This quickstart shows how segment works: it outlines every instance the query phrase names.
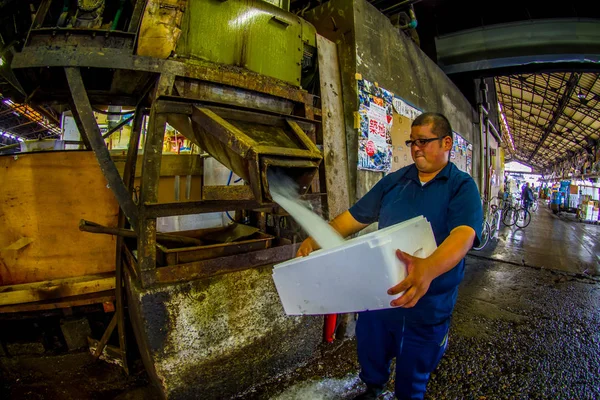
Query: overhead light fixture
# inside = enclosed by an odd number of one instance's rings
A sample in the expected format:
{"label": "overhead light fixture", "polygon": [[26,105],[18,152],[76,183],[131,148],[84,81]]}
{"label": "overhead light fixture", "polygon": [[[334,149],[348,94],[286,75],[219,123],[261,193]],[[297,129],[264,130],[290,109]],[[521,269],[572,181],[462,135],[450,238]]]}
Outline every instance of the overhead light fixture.
{"label": "overhead light fixture", "polygon": [[577,96],[580,100],[584,100],[586,97],[586,95],[580,90],[582,89],[579,89],[577,95]]}

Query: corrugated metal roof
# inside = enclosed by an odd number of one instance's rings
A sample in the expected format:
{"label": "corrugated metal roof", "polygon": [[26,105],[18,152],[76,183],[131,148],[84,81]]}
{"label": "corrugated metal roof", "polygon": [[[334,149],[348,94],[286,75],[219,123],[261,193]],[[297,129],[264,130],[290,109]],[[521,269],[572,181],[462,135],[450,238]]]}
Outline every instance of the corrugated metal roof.
{"label": "corrugated metal roof", "polygon": [[546,170],[569,152],[577,153],[588,145],[587,138],[597,140],[600,127],[600,73],[556,72],[554,73],[513,75],[496,77],[495,81],[498,99],[506,118],[509,133],[503,125],[505,143],[514,143],[514,149],[508,145],[509,154],[517,160],[528,163],[539,170]]}

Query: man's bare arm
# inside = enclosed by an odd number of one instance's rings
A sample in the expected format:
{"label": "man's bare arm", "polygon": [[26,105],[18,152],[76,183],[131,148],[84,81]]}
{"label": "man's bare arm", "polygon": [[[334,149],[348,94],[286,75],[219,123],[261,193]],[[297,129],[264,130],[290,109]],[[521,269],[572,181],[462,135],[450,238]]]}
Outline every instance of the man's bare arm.
{"label": "man's bare arm", "polygon": [[[345,211],[330,222],[330,224],[341,236],[345,238],[353,234],[358,232],[368,226],[368,224],[363,224],[359,222],[353,217],[349,211]],[[296,256],[307,256],[313,251],[319,249],[320,247],[310,236],[302,243],[297,252]]]}

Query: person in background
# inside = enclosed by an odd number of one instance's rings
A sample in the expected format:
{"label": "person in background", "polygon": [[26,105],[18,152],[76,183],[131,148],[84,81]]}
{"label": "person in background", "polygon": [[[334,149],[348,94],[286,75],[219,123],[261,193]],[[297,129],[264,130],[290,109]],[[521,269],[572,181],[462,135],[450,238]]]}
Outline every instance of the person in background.
{"label": "person in background", "polygon": [[[483,222],[483,215],[480,194],[474,180],[448,160],[453,141],[452,129],[446,117],[437,113],[424,113],[415,119],[411,126],[410,140],[406,141],[414,163],[384,177],[352,207],[329,223],[345,238],[378,221],[380,229],[423,215],[431,224],[438,247],[428,258],[420,258],[398,250],[395,255],[406,265],[407,277],[388,290],[391,309],[360,312],[356,328],[358,358],[361,368],[360,377],[368,389],[355,399],[376,399],[381,393],[389,378],[391,359],[396,358],[395,396],[399,399],[423,399],[431,373],[438,364],[447,347],[450,318],[457,299],[458,286],[464,276],[465,266],[464,257],[474,244],[479,243]],[[309,236],[299,248],[296,256],[307,256],[319,246]]]}
{"label": "person in background", "polygon": [[534,200],[534,195],[529,183],[526,183],[526,184],[523,189],[522,193],[522,197],[523,205],[526,210],[530,210],[529,209]]}

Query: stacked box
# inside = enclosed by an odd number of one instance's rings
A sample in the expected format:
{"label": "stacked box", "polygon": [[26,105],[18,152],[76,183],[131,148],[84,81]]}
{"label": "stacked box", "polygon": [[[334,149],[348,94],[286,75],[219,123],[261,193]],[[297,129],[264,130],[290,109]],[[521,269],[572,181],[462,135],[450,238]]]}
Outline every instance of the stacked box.
{"label": "stacked box", "polygon": [[576,185],[570,185],[570,194],[576,194],[580,193],[578,191],[578,186]]}
{"label": "stacked box", "polygon": [[585,220],[592,220],[594,207],[593,203],[587,203],[587,205],[585,209]]}

